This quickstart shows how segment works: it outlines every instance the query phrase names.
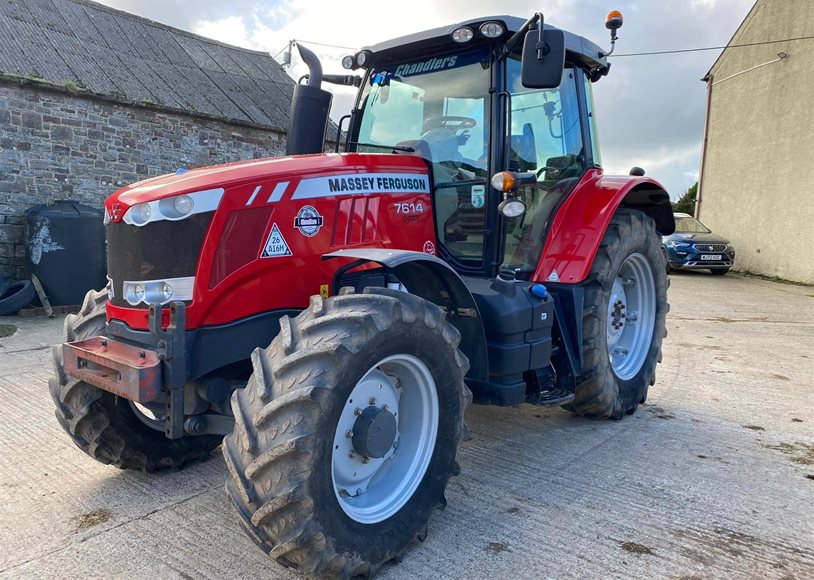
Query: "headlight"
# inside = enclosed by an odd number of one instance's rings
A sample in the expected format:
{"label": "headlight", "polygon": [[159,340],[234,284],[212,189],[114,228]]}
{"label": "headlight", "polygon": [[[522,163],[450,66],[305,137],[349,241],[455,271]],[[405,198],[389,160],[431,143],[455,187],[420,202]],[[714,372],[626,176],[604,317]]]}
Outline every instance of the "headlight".
{"label": "headlight", "polygon": [[139,303],[164,305],[172,300],[187,301],[192,301],[195,277],[184,277],[161,280],[156,280],[135,282],[127,281],[123,282],[123,293],[126,301],[136,307]]}
{"label": "headlight", "polygon": [[505,31],[504,27],[500,23],[496,22],[487,22],[482,24],[479,29],[482,35],[488,38],[496,38],[501,36]]}
{"label": "headlight", "polygon": [[135,225],[143,225],[147,223],[152,215],[152,211],[150,205],[147,203],[142,203],[132,207],[128,212],[130,214],[130,218]]}
{"label": "headlight", "polygon": [[133,206],[126,211],[122,219],[125,223],[137,226],[143,226],[148,223],[165,220],[174,221],[184,219],[192,215],[216,210],[224,194],[224,188],[213,189],[172,196],[153,201],[140,203]]}
{"label": "headlight", "polygon": [[524,202],[516,198],[510,198],[501,202],[498,206],[498,211],[507,218],[513,218],[521,216],[525,213],[526,209]]}
{"label": "headlight", "polygon": [[344,57],[343,58],[341,62],[343,67],[344,68],[350,70],[356,68],[355,63],[354,57],[352,55],[348,55]]}
{"label": "headlight", "polygon": [[665,244],[666,246],[677,249],[682,249],[687,250],[692,248],[692,243],[684,242],[676,242],[672,240],[668,240]]}
{"label": "headlight", "polygon": [[452,39],[456,42],[461,43],[465,43],[470,41],[474,37],[474,33],[471,28],[466,27],[462,27],[455,30],[452,34]]}
{"label": "headlight", "polygon": [[191,212],[194,206],[192,198],[187,195],[182,195],[174,198],[173,197],[175,210],[182,216],[187,214]]}
{"label": "headlight", "polygon": [[355,60],[358,67],[364,67],[370,64],[371,54],[369,51],[365,51],[363,50],[356,54]]}

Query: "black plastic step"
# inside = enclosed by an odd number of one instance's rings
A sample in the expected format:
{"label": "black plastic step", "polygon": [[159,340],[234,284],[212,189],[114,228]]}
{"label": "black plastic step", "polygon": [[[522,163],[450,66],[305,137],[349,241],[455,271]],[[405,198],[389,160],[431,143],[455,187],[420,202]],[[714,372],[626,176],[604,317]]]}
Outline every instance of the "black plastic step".
{"label": "black plastic step", "polygon": [[574,393],[562,388],[557,388],[545,391],[544,391],[528,397],[528,403],[539,406],[561,406],[572,402],[575,397]]}

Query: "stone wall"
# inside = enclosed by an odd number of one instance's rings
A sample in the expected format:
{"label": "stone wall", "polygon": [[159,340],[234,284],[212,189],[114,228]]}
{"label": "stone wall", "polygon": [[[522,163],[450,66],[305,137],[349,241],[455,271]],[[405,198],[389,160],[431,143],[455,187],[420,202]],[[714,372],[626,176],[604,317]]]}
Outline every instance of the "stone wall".
{"label": "stone wall", "polygon": [[190,167],[280,155],[285,151],[285,134],[276,131],[173,113],[150,105],[130,106],[79,94],[73,94],[0,80],[0,275],[19,279],[26,278],[23,236],[24,211],[29,207],[59,199],[69,199],[100,208],[104,199],[114,190],[128,183]]}

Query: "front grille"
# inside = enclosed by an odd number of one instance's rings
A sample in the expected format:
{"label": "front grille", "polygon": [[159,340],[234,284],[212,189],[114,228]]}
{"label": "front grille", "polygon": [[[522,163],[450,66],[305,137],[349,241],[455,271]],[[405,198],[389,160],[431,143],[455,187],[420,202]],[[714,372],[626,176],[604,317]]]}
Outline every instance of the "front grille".
{"label": "front grille", "polygon": [[699,243],[695,243],[694,246],[696,250],[703,252],[709,252],[720,253],[725,251],[728,245],[724,244],[719,244]]}
{"label": "front grille", "polygon": [[[194,215],[179,221],[159,221],[138,227],[121,222],[108,224],[108,273],[113,285],[113,296],[110,300],[114,305],[133,308],[123,297],[123,281],[143,281],[194,276],[203,241],[214,213],[213,211]],[[138,308],[147,308],[146,304],[140,304]]]}

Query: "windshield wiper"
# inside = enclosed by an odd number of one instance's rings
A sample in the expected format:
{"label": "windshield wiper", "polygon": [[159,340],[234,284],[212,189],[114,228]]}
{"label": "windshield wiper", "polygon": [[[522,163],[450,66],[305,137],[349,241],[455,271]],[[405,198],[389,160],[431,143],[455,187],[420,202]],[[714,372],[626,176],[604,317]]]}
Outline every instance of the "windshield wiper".
{"label": "windshield wiper", "polygon": [[414,148],[410,147],[392,146],[368,143],[358,142],[349,142],[348,144],[360,146],[392,150],[402,151],[411,153],[416,151]]}

